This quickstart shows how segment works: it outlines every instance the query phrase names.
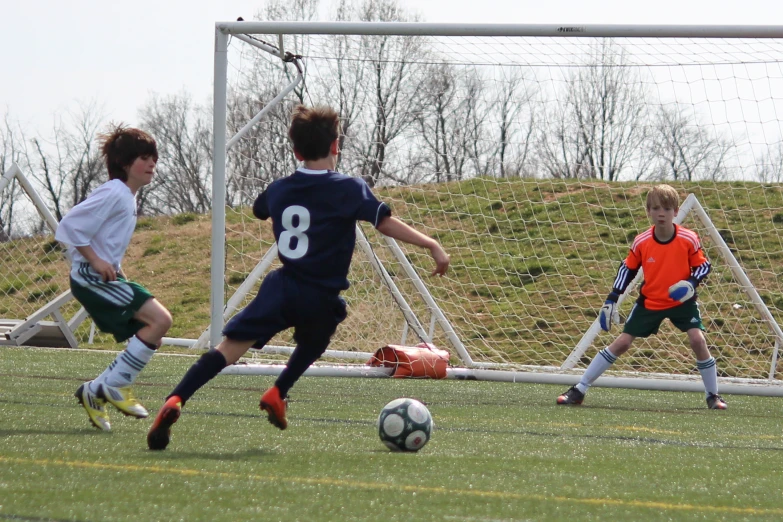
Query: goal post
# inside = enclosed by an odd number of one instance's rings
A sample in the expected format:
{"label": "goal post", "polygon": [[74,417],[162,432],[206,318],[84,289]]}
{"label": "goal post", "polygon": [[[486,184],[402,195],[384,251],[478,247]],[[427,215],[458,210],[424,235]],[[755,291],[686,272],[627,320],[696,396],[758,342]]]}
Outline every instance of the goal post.
{"label": "goal post", "polygon": [[[253,218],[248,206],[268,183],[293,171],[297,164],[286,141],[288,117],[294,104],[329,104],[339,111],[343,126],[339,171],[363,177],[402,220],[439,239],[453,258],[450,272],[443,279],[426,276],[431,262],[426,253],[388,239],[361,224],[348,289],[349,317],[334,337],[330,354],[308,374],[332,373],[353,376],[383,376],[389,373],[350,364],[388,343],[425,340],[451,352],[450,378],[574,384],[598,348],[612,340],[595,326],[597,313],[634,236],[649,226],[644,210],[645,193],[654,183],[668,182],[681,193],[681,222],[698,233],[715,268],[699,292],[709,347],[718,362],[721,389],[733,393],[782,395],[780,352],[783,288],[776,266],[783,255],[783,172],[777,167],[783,139],[783,67],[783,26],[666,26],[457,24],[369,22],[220,22],[216,23],[211,323],[198,346],[216,346],[225,320],[248,301],[259,277],[277,265],[270,227]],[[696,390],[702,387],[685,336],[665,323],[657,336],[639,340],[595,386]],[[278,372],[293,344],[289,334],[282,334],[256,356],[262,364],[228,367],[226,373]],[[639,292],[631,289],[620,305],[625,314]]]}

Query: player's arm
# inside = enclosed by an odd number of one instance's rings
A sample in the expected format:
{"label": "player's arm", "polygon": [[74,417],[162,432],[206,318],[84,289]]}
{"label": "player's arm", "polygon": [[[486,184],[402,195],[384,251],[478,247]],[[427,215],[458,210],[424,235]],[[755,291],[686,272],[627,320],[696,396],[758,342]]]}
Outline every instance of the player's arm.
{"label": "player's arm", "polygon": [[711,271],[711,265],[702,248],[697,239],[693,249],[690,253],[688,261],[690,268],[691,276],[687,279],[679,281],[669,287],[669,297],[674,300],[683,303],[694,298],[696,293],[696,288],[708,275]]}
{"label": "player's arm", "polygon": [[599,313],[599,323],[602,330],[609,331],[612,323],[619,323],[619,313],[617,309],[617,303],[620,296],[624,293],[639,271],[639,268],[633,269],[629,268],[625,259],[618,269],[611,291],[607,297]]}
{"label": "player's arm", "polygon": [[612,289],[609,296],[614,298],[615,303],[621,294],[622,295],[636,276],[638,274],[639,268],[633,269],[629,268],[626,259],[619,266],[613,285]]}
{"label": "player's arm", "polygon": [[98,256],[90,244],[92,239],[106,220],[101,211],[104,204],[111,208],[111,202],[104,198],[89,198],[71,209],[63,218],[59,224],[54,238],[61,242],[72,246],[89,262],[91,267],[102,276],[104,281],[116,281],[116,271],[112,265]]}
{"label": "player's arm", "polygon": [[691,299],[695,296],[696,287],[704,280],[711,271],[711,263],[705,258],[704,262],[697,266],[691,268],[691,275],[688,279],[680,281],[669,287],[669,295],[671,299],[681,302],[685,302]]}
{"label": "player's arm", "polygon": [[376,229],[385,235],[404,242],[417,246],[429,249],[430,253],[436,264],[436,266],[431,275],[445,275],[450,262],[449,256],[445,252],[439,243],[434,239],[422,233],[396,218],[391,216],[385,216],[380,222]]}
{"label": "player's arm", "polygon": [[101,275],[103,281],[115,281],[117,278],[117,273],[112,264],[100,258],[90,245],[85,245],[83,246],[74,246],[79,253],[86,259],[94,270]]}
{"label": "player's arm", "polygon": [[253,213],[256,218],[263,220],[267,220],[270,216],[270,212],[268,206],[267,190],[259,194],[255,201],[253,205]]}

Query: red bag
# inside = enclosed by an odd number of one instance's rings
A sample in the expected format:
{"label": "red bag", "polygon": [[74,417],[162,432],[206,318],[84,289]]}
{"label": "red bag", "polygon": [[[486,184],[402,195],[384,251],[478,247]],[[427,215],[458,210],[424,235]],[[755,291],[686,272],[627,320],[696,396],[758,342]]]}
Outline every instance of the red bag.
{"label": "red bag", "polygon": [[390,367],[394,368],[393,377],[398,378],[412,377],[441,379],[446,377],[450,353],[445,350],[437,349],[433,344],[422,343],[414,347],[395,345],[388,345],[378,349],[366,365],[375,366]]}

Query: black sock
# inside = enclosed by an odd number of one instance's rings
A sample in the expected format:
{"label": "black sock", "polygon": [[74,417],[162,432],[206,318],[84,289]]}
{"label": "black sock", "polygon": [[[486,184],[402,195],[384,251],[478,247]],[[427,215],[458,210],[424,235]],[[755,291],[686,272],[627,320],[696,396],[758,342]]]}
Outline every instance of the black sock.
{"label": "black sock", "polygon": [[180,382],[168,397],[179,396],[182,401],[182,406],[199,389],[224,369],[227,364],[226,360],[222,353],[216,350],[210,350],[202,355],[196,363],[192,365]]}
{"label": "black sock", "polygon": [[286,398],[288,391],[292,388],[294,384],[315,361],[318,360],[325,350],[326,346],[321,349],[305,349],[298,345],[294,351],[285,367],[277,379],[275,383],[280,392],[281,398]]}
{"label": "black sock", "polygon": [[147,347],[152,350],[157,350],[159,347],[159,345],[153,344],[146,341],[137,335],[134,336]]}

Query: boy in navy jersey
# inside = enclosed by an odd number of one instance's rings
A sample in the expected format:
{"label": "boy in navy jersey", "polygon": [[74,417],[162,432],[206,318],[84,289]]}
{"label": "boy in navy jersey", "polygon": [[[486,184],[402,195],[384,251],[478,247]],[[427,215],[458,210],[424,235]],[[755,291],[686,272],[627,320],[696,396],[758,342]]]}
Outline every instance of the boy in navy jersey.
{"label": "boy in navy jersey", "polygon": [[170,428],[178,420],[182,407],[193,394],[227,366],[236,362],[252,346],[262,346],[283,329],[294,328],[295,349],[274,385],[261,396],[260,408],[267,413],[269,422],[281,430],[287,428],[286,395],[305,370],[324,353],[337,326],[346,316],[346,303],[338,294],[349,286],[347,276],[355,244],[355,227],[358,220],[370,222],[383,234],[410,244],[429,249],[436,265],[432,275],[444,275],[449,265],[449,258],[437,241],[421,233],[392,216],[390,208],[376,199],[363,179],[346,176],[335,171],[338,155],[339,121],[337,113],[330,108],[298,106],[294,111],[289,132],[296,158],[304,163],[292,175],[274,181],[257,198],[253,207],[254,215],[262,220],[271,219],[282,267],[266,275],[253,301],[228,322],[223,331],[224,339],[215,350],[208,351],[191,367],[160,409],[147,436],[148,448],[155,450],[165,449],[170,439]]}

